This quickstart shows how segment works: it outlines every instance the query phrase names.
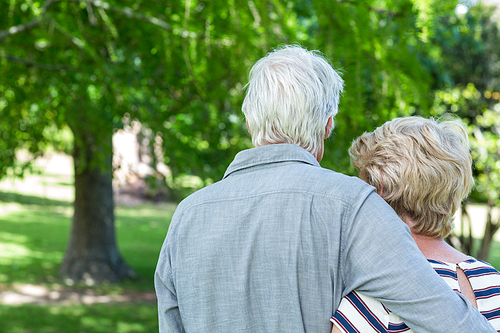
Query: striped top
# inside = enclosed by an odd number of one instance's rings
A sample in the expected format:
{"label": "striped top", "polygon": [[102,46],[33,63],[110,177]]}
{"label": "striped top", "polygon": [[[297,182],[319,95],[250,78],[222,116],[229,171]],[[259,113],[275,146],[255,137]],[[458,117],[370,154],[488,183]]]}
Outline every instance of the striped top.
{"label": "striped top", "polygon": [[[500,273],[490,265],[482,261],[471,258],[457,264],[452,264],[430,259],[428,261],[434,269],[447,283],[453,290],[460,292],[457,275],[457,266],[463,270],[467,277],[473,289],[479,311],[486,317],[491,325],[500,333]],[[342,299],[339,307],[336,313],[332,316],[331,320],[342,332],[353,333],[391,333],[402,332],[408,333],[415,332],[405,325],[400,318],[390,311],[381,303],[373,298],[354,291]]]}

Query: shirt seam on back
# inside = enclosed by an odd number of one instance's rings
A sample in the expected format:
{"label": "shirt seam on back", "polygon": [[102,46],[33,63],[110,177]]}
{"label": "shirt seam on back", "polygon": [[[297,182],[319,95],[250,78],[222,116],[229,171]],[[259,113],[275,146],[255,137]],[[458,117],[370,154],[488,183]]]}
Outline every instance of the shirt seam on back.
{"label": "shirt seam on back", "polygon": [[256,167],[261,166],[265,167],[273,164],[290,163],[300,163],[305,164],[312,167],[321,167],[310,162],[304,159],[295,157],[289,157],[291,158],[277,160],[273,161],[262,161],[250,163],[246,164],[247,165],[235,166],[233,170],[228,168],[222,179],[225,179],[233,175],[236,173],[248,169]]}
{"label": "shirt seam on back", "polygon": [[199,202],[193,203],[182,208],[183,211],[188,210],[201,205],[218,202],[223,202],[236,201],[244,199],[248,199],[257,197],[261,197],[265,195],[276,194],[295,194],[300,193],[309,195],[315,197],[329,198],[339,200],[343,204],[348,206],[348,202],[343,198],[339,198],[335,196],[331,195],[327,195],[315,192],[306,191],[302,190],[288,190],[284,191],[280,190],[281,191],[270,191],[257,194],[253,195],[240,196],[236,198],[232,197],[227,199],[216,199],[206,200]]}
{"label": "shirt seam on back", "polygon": [[[349,216],[350,218],[351,214],[351,206],[347,206],[346,213],[342,219],[342,222],[340,228],[340,234],[341,232],[340,241],[340,260],[341,268],[345,266],[344,260],[345,261],[344,255],[345,249],[345,240],[343,236],[344,232],[344,227],[345,223],[347,223],[345,219]],[[343,289],[344,291],[347,285],[346,280],[346,278],[344,273],[344,269],[341,269],[340,268],[341,280],[343,285]]]}

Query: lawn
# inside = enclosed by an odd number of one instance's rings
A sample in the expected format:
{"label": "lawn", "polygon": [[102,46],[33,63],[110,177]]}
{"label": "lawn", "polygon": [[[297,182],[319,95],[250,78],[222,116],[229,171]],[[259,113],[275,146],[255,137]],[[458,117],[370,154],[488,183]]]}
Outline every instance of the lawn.
{"label": "lawn", "polygon": [[93,305],[53,306],[24,305],[20,306],[0,306],[0,332],[5,333],[111,333],[154,332],[158,332],[157,310],[155,304],[140,304],[124,305],[97,304]]}
{"label": "lawn", "polygon": [[[0,205],[6,212],[0,215],[0,283],[52,283],[57,281],[58,266],[63,258],[67,244],[70,228],[72,212],[71,203],[15,193],[0,192]],[[119,249],[126,260],[135,270],[141,278],[141,287],[151,282],[159,252],[175,207],[171,204],[156,205],[152,204],[143,204],[133,207],[117,207],[115,212],[116,216],[116,232]]]}
{"label": "lawn", "polygon": [[[90,288],[82,285],[66,286],[58,278],[58,269],[66,249],[70,229],[72,213],[72,186],[71,175],[63,175],[43,173],[35,177],[31,177],[13,186],[11,181],[3,182],[5,186],[0,186],[0,292],[11,290],[20,285],[31,285],[42,286],[48,290],[59,290],[90,293],[97,295],[136,295],[154,292],[153,276],[159,252],[175,208],[174,204],[152,204],[146,203],[131,207],[121,206],[116,207],[116,233],[118,246],[124,258],[140,277],[136,280],[116,285],[103,285]],[[11,305],[0,304],[0,333],[105,332],[158,332],[158,327],[156,303],[150,299],[146,301],[133,301],[86,304],[82,303],[39,305],[33,304]],[[28,186],[18,186],[27,182]]]}

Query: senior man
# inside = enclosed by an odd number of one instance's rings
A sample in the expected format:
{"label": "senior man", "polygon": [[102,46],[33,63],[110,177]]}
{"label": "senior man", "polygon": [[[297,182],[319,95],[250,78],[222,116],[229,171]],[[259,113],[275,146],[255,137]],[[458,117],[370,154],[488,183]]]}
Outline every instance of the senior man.
{"label": "senior man", "polygon": [[272,52],[253,65],[242,109],[255,147],[238,153],[228,168],[222,180],[195,193],[180,203],[174,215],[161,251],[155,275],[160,332],[329,332],[331,328],[330,318],[337,308],[342,297],[355,290],[378,299],[417,332],[496,332],[481,314],[463,297],[452,291],[427,263],[412,239],[408,228],[370,186],[359,179],[321,168],[319,164],[323,156],[324,140],[330,136],[344,81],[319,53],[306,50],[299,46],[286,46]]}

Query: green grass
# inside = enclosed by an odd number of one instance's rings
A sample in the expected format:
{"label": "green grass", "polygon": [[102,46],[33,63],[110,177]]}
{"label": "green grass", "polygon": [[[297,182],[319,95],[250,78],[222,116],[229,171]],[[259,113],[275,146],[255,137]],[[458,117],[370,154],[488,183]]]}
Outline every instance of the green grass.
{"label": "green grass", "polygon": [[[70,288],[63,286],[58,276],[59,266],[64,256],[69,236],[73,211],[71,197],[62,198],[49,196],[60,189],[69,193],[72,186],[71,177],[45,173],[41,175],[38,183],[47,195],[30,192],[31,188],[27,187],[27,191],[19,191],[0,189],[0,291],[12,289],[14,285],[26,283],[44,286],[48,288]],[[156,304],[152,303],[125,304],[61,305],[26,305],[14,306],[0,305],[0,333],[118,332],[158,332],[158,325]],[[114,285],[100,285],[91,288],[98,294],[126,294],[131,292],[154,291],[153,277],[159,253],[175,208],[173,204],[143,204],[133,207],[116,206],[115,217],[117,244],[126,262],[138,273],[139,279]],[[73,286],[72,290],[90,289],[86,286]]]}
{"label": "green grass", "polygon": [[100,304],[89,306],[38,306],[34,305],[12,306],[0,306],[0,332],[9,333],[102,333],[158,332],[157,310],[155,304],[111,305]]}
{"label": "green grass", "polygon": [[157,205],[151,204],[144,204],[137,207],[118,207],[116,210],[116,223],[117,241],[121,252],[125,259],[133,268],[139,276],[143,284],[135,283],[136,288],[152,286],[154,272],[161,247],[164,241],[169,224],[176,206],[172,204]]}
{"label": "green grass", "polygon": [[[13,193],[0,192],[0,205],[9,211],[0,216],[0,283],[52,283],[57,282],[58,267],[65,253],[71,224],[72,208],[71,204],[67,202]],[[144,204],[136,207],[116,207],[116,232],[118,246],[124,258],[140,277],[135,286],[143,290],[152,282],[156,261],[175,207],[174,205],[165,205]],[[133,282],[130,286],[135,287]]]}
{"label": "green grass", "polygon": [[500,243],[495,241],[494,240],[492,246],[490,250],[488,262],[494,267],[498,270],[500,271]]}

